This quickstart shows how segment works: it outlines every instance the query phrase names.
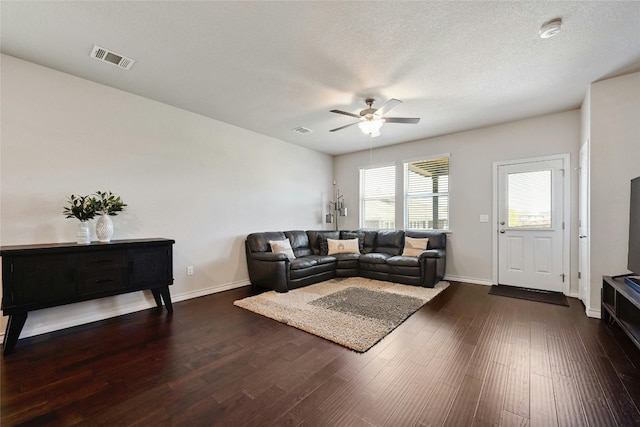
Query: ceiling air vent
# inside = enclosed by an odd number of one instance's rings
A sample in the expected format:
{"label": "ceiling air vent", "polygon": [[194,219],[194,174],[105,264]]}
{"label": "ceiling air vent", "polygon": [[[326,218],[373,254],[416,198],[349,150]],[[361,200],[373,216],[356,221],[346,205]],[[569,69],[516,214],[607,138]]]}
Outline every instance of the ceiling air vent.
{"label": "ceiling air vent", "polygon": [[312,130],[304,127],[298,127],[293,129],[292,130],[292,131],[303,135],[314,132]]}
{"label": "ceiling air vent", "polygon": [[90,55],[90,56],[101,61],[109,63],[125,70],[129,70],[135,62],[135,60],[116,53],[114,52],[96,45],[95,44]]}

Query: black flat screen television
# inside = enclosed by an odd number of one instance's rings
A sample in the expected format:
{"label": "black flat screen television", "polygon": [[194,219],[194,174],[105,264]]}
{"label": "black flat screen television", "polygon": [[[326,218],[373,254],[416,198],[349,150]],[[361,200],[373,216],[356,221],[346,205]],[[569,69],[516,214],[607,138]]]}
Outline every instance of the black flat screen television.
{"label": "black flat screen television", "polygon": [[[635,275],[640,276],[640,176],[631,180],[630,214],[629,227],[628,261],[627,268],[629,270]],[[639,291],[640,289],[640,278],[630,277],[624,280]]]}

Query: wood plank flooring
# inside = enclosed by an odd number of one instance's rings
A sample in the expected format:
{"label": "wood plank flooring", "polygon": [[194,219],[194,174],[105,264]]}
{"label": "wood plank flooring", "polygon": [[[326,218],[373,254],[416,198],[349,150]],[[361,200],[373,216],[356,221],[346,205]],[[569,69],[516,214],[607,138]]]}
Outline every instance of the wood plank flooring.
{"label": "wood plank flooring", "polygon": [[14,354],[1,359],[1,426],[54,426],[186,426],[564,426],[640,426],[640,353],[616,326],[609,328],[597,320],[586,318],[581,302],[570,298],[570,308],[488,295],[489,287],[454,282],[450,288],[430,302],[368,352],[360,354],[232,305],[233,301],[251,293],[247,287],[174,304],[174,315],[148,310],[19,341]]}

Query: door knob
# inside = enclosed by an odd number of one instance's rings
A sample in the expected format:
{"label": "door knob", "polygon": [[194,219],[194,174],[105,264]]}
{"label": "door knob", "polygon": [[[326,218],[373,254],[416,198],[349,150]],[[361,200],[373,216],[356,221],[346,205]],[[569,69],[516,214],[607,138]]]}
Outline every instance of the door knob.
{"label": "door knob", "polygon": [[502,229],[498,231],[503,234],[506,232],[504,231],[506,230]]}
{"label": "door knob", "polygon": [[505,225],[505,221],[502,221],[498,224],[502,225]]}
{"label": "door knob", "polygon": [[582,239],[588,237],[585,235],[581,235],[578,237]]}

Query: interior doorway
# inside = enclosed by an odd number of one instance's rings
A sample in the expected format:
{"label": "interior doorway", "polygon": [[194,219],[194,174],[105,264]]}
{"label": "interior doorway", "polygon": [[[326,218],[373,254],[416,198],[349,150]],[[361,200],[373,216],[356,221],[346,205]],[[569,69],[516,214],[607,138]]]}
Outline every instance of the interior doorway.
{"label": "interior doorway", "polygon": [[557,156],[496,163],[494,167],[495,230],[494,283],[557,292],[568,293],[570,281],[568,263],[569,236],[568,211],[568,179],[564,171],[568,169],[569,155]]}

